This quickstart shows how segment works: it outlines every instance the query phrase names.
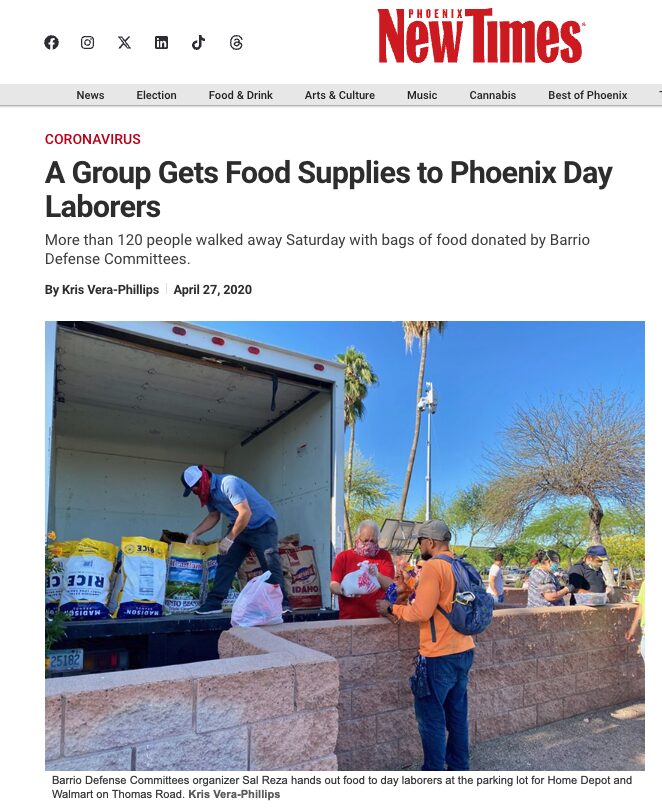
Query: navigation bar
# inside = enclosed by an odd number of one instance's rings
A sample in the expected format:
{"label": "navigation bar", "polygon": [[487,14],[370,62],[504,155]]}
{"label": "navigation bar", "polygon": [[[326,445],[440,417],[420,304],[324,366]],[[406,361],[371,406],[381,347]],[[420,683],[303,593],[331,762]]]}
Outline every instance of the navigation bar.
{"label": "navigation bar", "polygon": [[662,85],[470,85],[466,84],[456,85],[241,85],[194,84],[178,85],[77,85],[0,85],[0,106],[299,106],[538,106],[662,106]]}

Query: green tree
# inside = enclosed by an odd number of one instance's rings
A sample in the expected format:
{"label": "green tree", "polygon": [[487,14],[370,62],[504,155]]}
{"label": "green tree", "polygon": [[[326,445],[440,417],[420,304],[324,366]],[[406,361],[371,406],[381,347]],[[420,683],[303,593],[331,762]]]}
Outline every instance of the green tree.
{"label": "green tree", "polygon": [[644,566],[645,562],[645,544],[644,537],[640,535],[620,534],[615,534],[604,539],[604,544],[609,556],[611,565],[619,569],[619,581],[623,581],[625,570],[629,570],[631,577],[634,578],[632,569],[635,567],[639,568]]}
{"label": "green tree", "polygon": [[466,546],[461,546],[455,545],[453,548],[454,553],[458,555],[464,555],[467,561],[475,567],[479,572],[484,569],[490,567],[494,561],[494,553],[484,548],[473,548]]}
{"label": "green tree", "polygon": [[355,439],[356,422],[364,417],[365,411],[364,401],[367,395],[369,387],[378,383],[378,378],[372,369],[365,356],[354,347],[348,347],[345,353],[337,355],[337,359],[345,365],[344,390],[344,423],[345,429],[350,428],[349,446],[345,468],[345,492],[344,515],[345,547],[350,548],[352,544],[352,530],[349,512],[349,502],[351,497],[353,481],[353,458]]}
{"label": "green tree", "polygon": [[403,321],[405,348],[410,351],[415,339],[420,342],[420,351],[419,370],[417,384],[414,434],[409,456],[398,512],[398,519],[403,521],[418,443],[422,411],[417,407],[422,396],[427,354],[430,336],[435,330],[442,334],[446,325],[446,321],[429,322],[419,322]]}
{"label": "green tree", "polygon": [[643,536],[645,533],[645,519],[643,509],[633,506],[612,508],[606,511],[601,526],[602,537],[623,534],[637,536]]}
{"label": "green tree", "polygon": [[520,538],[524,542],[531,541],[536,547],[553,546],[563,559],[564,565],[571,565],[581,556],[587,544],[589,525],[589,518],[586,510],[581,504],[572,503],[560,506],[554,505],[541,515],[528,523],[522,530]]}
{"label": "green tree", "polygon": [[525,540],[520,537],[512,538],[498,545],[498,550],[504,553],[504,562],[507,564],[514,564],[518,567],[524,568],[528,566],[539,546],[536,540]]}
{"label": "green tree", "polygon": [[[487,496],[488,512],[495,524],[515,526],[515,535],[526,519],[539,504],[558,498],[581,498],[588,502],[590,544],[600,543],[604,501],[612,501],[623,507],[638,507],[643,503],[644,485],[644,423],[642,407],[629,405],[623,394],[593,391],[582,399],[559,398],[543,406],[517,409],[513,421],[504,434],[502,446],[490,459],[493,477]],[[615,583],[609,564],[604,564],[603,570],[609,586]]]}
{"label": "green tree", "polygon": [[[363,520],[369,519],[374,520],[381,526],[385,517],[394,517],[395,509],[391,504],[389,515],[389,499],[393,497],[395,489],[388,476],[376,468],[371,459],[366,459],[356,446],[354,455],[353,472],[354,482],[348,504],[349,520],[352,526],[356,526]],[[347,457],[344,475],[348,475]]]}
{"label": "green tree", "polygon": [[469,537],[468,548],[472,546],[475,539],[481,532],[485,532],[491,525],[487,515],[485,502],[486,486],[479,484],[474,484],[466,489],[459,491],[453,499],[446,510],[446,522],[456,533],[462,531],[468,532]]}

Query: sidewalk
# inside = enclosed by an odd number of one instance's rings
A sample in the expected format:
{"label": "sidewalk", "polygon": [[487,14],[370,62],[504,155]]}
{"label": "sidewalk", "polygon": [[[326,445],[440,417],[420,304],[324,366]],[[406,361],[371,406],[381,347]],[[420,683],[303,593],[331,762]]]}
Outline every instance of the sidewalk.
{"label": "sidewalk", "polygon": [[625,771],[644,770],[644,745],[645,703],[634,703],[603,709],[476,745],[471,751],[471,769],[479,771],[531,770],[560,771],[568,770],[581,771],[601,770],[608,771]]}

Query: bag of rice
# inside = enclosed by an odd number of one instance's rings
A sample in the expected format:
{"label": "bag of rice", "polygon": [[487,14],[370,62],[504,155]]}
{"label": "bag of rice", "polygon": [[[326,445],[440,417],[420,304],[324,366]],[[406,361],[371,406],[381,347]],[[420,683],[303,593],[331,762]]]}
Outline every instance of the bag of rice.
{"label": "bag of rice", "polygon": [[122,559],[121,577],[122,581],[118,607],[114,615],[118,618],[141,618],[163,616],[164,608],[167,568],[167,557],[168,543],[142,537],[123,537],[121,541]]}
{"label": "bag of rice", "polygon": [[239,597],[240,593],[239,583],[237,579],[234,579],[231,587],[229,590],[227,595],[222,604],[223,611],[231,612],[238,597]]}
{"label": "bag of rice", "polygon": [[[206,601],[209,592],[213,586],[218,565],[219,553],[219,543],[215,542],[206,546],[206,557],[204,561],[204,576],[202,592],[202,602]],[[222,604],[222,610],[230,612],[240,592],[239,579],[235,577],[227,595]],[[222,552],[219,557],[223,557]]]}
{"label": "bag of rice", "polygon": [[204,604],[206,600],[210,589],[213,585],[215,579],[218,563],[219,545],[217,541],[202,547],[206,553],[203,562],[203,579],[201,593],[201,600]]}
{"label": "bag of rice", "polygon": [[60,599],[59,611],[68,614],[71,619],[100,619],[109,618],[108,602],[112,581],[112,576],[118,551],[114,544],[89,538],[84,538],[79,541],[66,562],[64,570],[64,585]]}
{"label": "bag of rice", "polygon": [[52,616],[58,611],[58,607],[64,584],[64,571],[67,559],[71,556],[79,541],[51,541],[46,545],[52,557],[53,565],[51,572],[46,576],[45,591],[45,608],[47,616]]}
{"label": "bag of rice", "polygon": [[171,542],[169,547],[167,580],[165,594],[165,609],[167,614],[189,613],[194,612],[202,603],[202,593],[206,553],[206,546],[176,542]]}

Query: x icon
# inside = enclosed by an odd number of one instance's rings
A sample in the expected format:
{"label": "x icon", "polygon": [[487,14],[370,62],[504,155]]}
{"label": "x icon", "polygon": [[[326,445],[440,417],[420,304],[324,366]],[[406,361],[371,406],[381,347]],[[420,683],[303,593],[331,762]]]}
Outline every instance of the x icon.
{"label": "x icon", "polygon": [[123,37],[118,35],[118,37],[120,41],[119,49],[125,48],[130,49],[131,49],[131,47],[128,42],[130,38],[130,36]]}

